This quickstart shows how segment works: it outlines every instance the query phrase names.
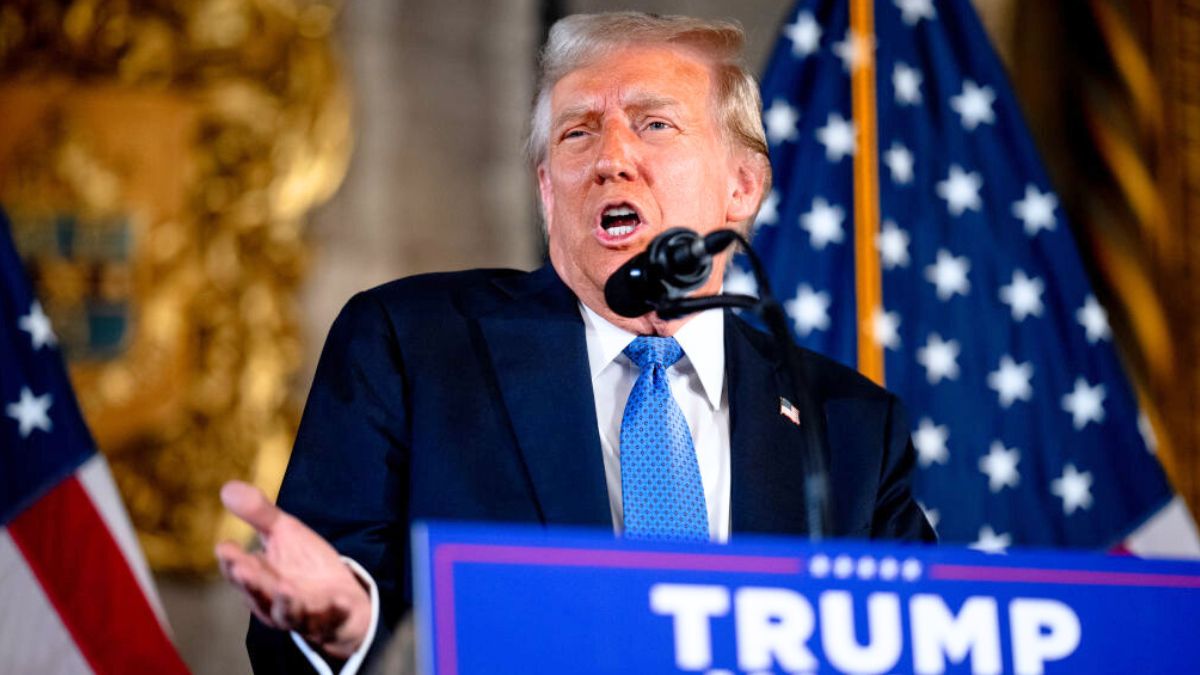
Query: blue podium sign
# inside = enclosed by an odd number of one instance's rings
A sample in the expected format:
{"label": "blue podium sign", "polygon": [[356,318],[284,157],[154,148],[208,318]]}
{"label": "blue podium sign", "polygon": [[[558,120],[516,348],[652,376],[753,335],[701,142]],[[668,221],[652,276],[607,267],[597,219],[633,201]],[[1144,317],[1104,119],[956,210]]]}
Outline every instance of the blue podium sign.
{"label": "blue podium sign", "polygon": [[776,672],[935,673],[1109,673],[1200,672],[1200,563],[1071,553],[1025,552],[991,555],[955,548],[845,542],[810,545],[799,540],[741,537],[729,545],[663,544],[615,539],[610,533],[435,523],[414,526],[419,660],[422,672],[443,675],[483,673],[772,673]]}

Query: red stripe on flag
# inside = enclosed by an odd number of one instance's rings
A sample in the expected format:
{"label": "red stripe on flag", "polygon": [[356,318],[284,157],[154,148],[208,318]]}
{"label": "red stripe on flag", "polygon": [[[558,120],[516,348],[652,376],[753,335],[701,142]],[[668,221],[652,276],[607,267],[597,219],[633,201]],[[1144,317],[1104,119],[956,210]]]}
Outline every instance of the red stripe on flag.
{"label": "red stripe on flag", "polygon": [[82,485],[73,476],[65,480],[8,524],[10,533],[87,662],[99,674],[143,672],[164,673],[188,673],[187,669],[160,625],[121,551]]}

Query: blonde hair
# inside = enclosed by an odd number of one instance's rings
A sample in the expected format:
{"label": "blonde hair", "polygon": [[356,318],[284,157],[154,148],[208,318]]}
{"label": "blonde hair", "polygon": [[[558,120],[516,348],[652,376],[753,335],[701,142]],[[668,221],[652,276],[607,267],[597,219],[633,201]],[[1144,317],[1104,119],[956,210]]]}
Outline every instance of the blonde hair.
{"label": "blonde hair", "polygon": [[740,25],[733,21],[699,19],[681,16],[663,16],[626,11],[609,13],[572,15],[555,22],[540,57],[539,81],[525,150],[530,166],[536,168],[546,157],[551,120],[550,100],[553,87],[563,76],[619,49],[631,46],[660,45],[682,47],[695,51],[712,65],[716,118],[730,140],[762,156],[769,175],[768,149],[761,119],[761,101],[756,80],[740,63],[745,34]]}

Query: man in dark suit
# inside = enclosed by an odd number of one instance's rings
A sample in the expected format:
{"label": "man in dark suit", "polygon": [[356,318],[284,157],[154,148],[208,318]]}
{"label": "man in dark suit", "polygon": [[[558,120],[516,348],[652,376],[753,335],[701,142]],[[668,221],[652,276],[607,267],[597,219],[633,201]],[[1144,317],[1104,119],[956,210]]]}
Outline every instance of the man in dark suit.
{"label": "man in dark suit", "polygon": [[[805,533],[802,435],[797,424],[780,412],[780,389],[768,339],[732,315],[716,311],[668,323],[651,314],[630,320],[613,314],[603,299],[603,286],[614,270],[666,228],[683,225],[702,232],[748,226],[770,180],[755,82],[738,65],[742,31],[727,23],[625,13],[567,18],[554,27],[546,50],[530,140],[549,243],[550,265],[531,273],[479,271],[423,276],[394,282],[353,297],[334,324],[321,359],[277,507],[248,485],[231,482],[221,493],[228,508],[259,530],[265,549],[252,554],[226,543],[216,550],[226,576],[243,591],[256,618],[248,641],[258,670],[291,670],[304,662],[354,671],[411,604],[408,524],[415,519],[458,519],[603,526],[632,533],[631,508],[624,424],[648,369],[634,362],[630,344],[670,345],[676,360],[661,366],[684,433],[701,537],[723,542],[741,532]],[[834,535],[932,540],[933,534],[908,490],[913,454],[897,399],[855,373],[814,354],[797,350],[809,376],[809,391],[826,417]],[[721,257],[699,294],[717,293],[725,260]]]}

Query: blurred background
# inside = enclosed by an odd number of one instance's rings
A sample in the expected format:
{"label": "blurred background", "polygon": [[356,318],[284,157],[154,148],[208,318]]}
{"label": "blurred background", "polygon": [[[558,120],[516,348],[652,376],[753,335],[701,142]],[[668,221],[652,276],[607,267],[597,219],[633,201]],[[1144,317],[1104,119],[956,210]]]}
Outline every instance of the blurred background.
{"label": "blurred background", "polygon": [[[594,0],[354,0],[6,0],[0,8],[0,201],[12,216],[14,238],[68,356],[77,393],[100,449],[107,455],[157,580],[183,658],[196,673],[248,672],[242,640],[248,614],[215,575],[211,551],[217,539],[247,535],[223,517],[216,494],[221,483],[236,476],[276,490],[325,333],[341,305],[354,292],[406,274],[480,266],[533,268],[543,251],[531,177],[521,156],[536,56],[549,20],[566,13],[623,8],[737,19],[748,32],[748,65],[760,73],[792,4],[775,0],[648,0],[611,3]],[[1200,191],[1200,2],[974,0],[1005,64],[1113,327],[1122,356],[1154,422],[1161,462],[1194,514],[1200,505]]]}

